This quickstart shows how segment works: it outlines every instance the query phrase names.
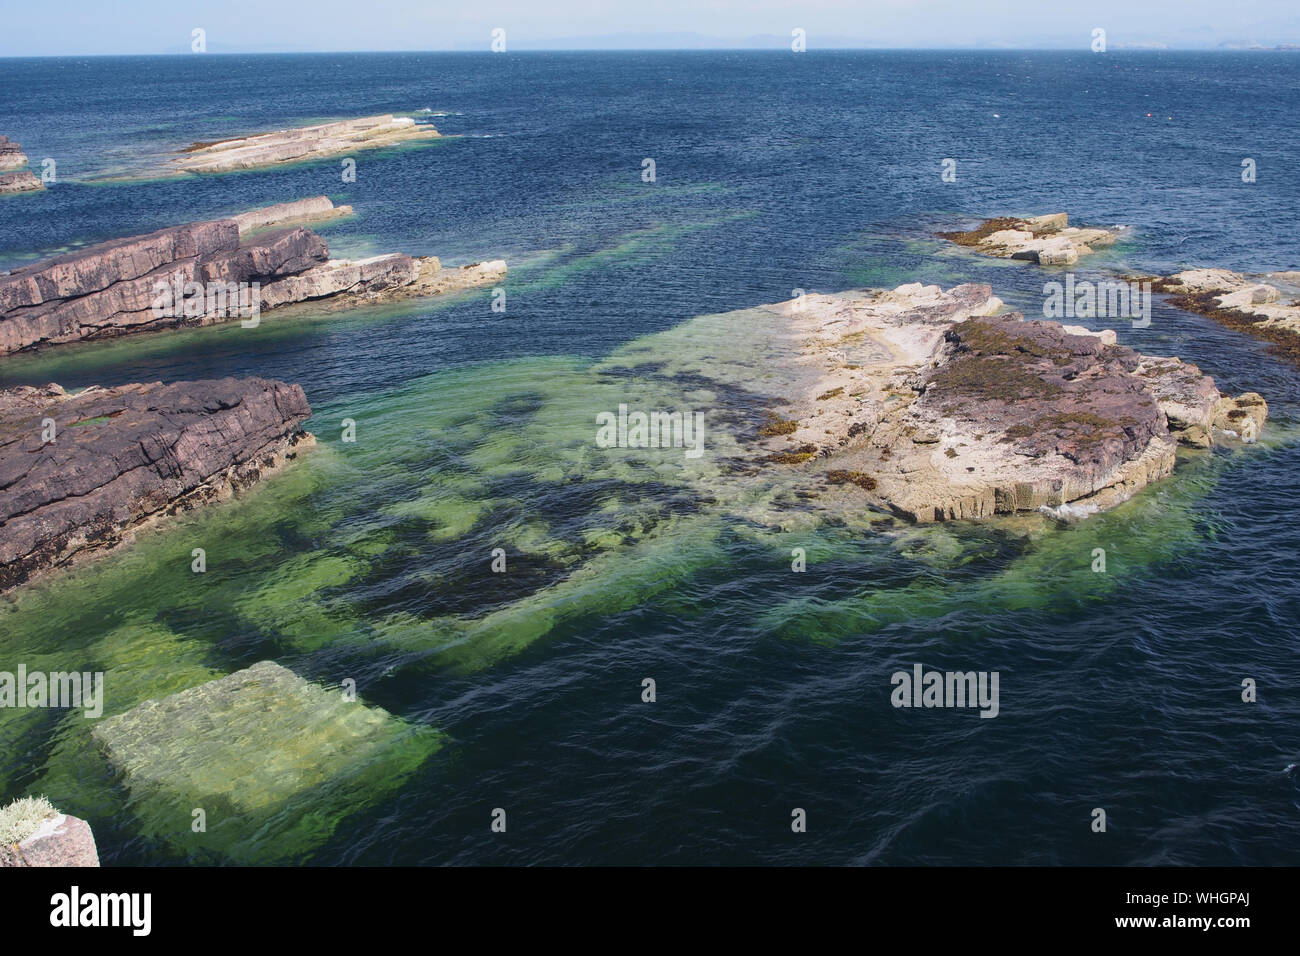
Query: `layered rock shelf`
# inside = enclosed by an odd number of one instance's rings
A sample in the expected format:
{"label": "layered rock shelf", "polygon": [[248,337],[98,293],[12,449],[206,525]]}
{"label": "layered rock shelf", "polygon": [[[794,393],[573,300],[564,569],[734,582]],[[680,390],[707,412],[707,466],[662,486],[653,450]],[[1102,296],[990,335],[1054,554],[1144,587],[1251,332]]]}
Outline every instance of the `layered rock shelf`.
{"label": "layered rock shelf", "polygon": [[0,194],[5,194],[37,191],[44,188],[42,182],[26,167],[29,161],[18,143],[11,141],[5,136],[0,136]]}
{"label": "layered rock shelf", "polygon": [[23,583],[42,572],[113,548],[130,540],[135,530],[206,502],[224,499],[277,470],[315,440],[299,426],[312,413],[301,387],[259,378],[229,378],[164,384],[160,382],[88,389],[72,395],[54,384],[39,388],[25,386],[0,392],[0,592]]}
{"label": "layered rock shelf", "polygon": [[987,220],[971,231],[939,232],[940,237],[971,248],[980,253],[995,257],[1027,260],[1046,265],[1070,265],[1101,247],[1112,245],[1120,234],[1118,230],[1070,227],[1067,213],[1055,213],[1031,218],[998,218]]}
{"label": "layered rock shelf", "polygon": [[26,166],[28,161],[19,144],[11,140],[6,136],[0,135],[0,171],[5,171]]}
{"label": "layered rock shelf", "polygon": [[236,224],[242,236],[267,228],[333,220],[353,213],[352,207],[347,205],[337,206],[325,195],[312,198],[278,204],[235,215],[230,217]]}
{"label": "layered rock shelf", "polygon": [[1178,443],[1197,446],[1255,440],[1267,416],[1267,403],[1255,393],[1226,398],[1197,367],[1174,358],[1149,357],[1117,344],[1115,335],[1000,312],[1002,305],[989,286],[969,284],[946,290],[917,283],[893,289],[807,297],[767,308],[789,318],[788,332],[802,370],[798,392],[773,409],[758,430],[759,461],[801,469],[831,489],[921,523],[1040,510],[1068,518],[1112,507],[1173,470]]}
{"label": "layered rock shelf", "polygon": [[171,160],[169,166],[177,171],[197,173],[216,173],[264,167],[341,155],[363,149],[372,149],[437,138],[441,135],[432,125],[416,123],[413,119],[385,114],[318,125],[280,130],[241,138],[194,144],[181,155]]}
{"label": "layered rock shelf", "polygon": [[1227,326],[1272,343],[1269,350],[1300,366],[1300,272],[1278,272],[1252,276],[1221,269],[1193,269],[1162,277],[1147,277],[1155,291],[1168,294],[1173,305],[1209,317]]}
{"label": "layered rock shelf", "polygon": [[228,219],[191,223],[140,236],[118,239],[0,274],[0,356],[46,346],[184,326],[200,326],[239,319],[246,323],[260,321],[261,313],[289,304],[338,298],[337,306],[444,293],[501,280],[506,264],[500,261],[445,271],[437,258],[390,254],[359,260],[331,259],[324,239],[297,223],[333,218],[350,212],[350,207],[335,207],[326,196],[259,209]]}

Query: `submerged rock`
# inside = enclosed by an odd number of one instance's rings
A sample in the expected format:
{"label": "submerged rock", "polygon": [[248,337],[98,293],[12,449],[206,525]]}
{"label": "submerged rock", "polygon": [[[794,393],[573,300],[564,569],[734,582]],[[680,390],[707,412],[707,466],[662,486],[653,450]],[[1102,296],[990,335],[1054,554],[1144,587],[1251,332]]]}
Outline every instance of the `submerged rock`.
{"label": "submerged rock", "polygon": [[325,241],[311,231],[289,223],[325,219],[350,212],[350,207],[334,207],[327,196],[255,210],[229,219],[193,223],[111,241],[0,274],[0,355],[56,344],[118,336],[134,332],[220,323],[237,319],[255,325],[263,312],[288,304],[342,296],[344,305],[404,296],[430,295],[499,280],[506,266],[498,260],[492,269],[442,270],[436,258],[418,259],[399,253],[356,261],[331,259]]}
{"label": "submerged rock", "polygon": [[40,572],[128,542],[136,529],[204,502],[222,499],[272,473],[314,440],[298,427],[311,413],[301,387],[259,378],[224,379],[164,384],[160,382],[90,389],[71,395],[56,385],[0,391],[0,591],[23,583]]}
{"label": "submerged rock", "polygon": [[977,518],[1077,503],[1078,509],[1099,510],[1110,507],[1173,470],[1178,441],[1201,447],[1236,436],[1252,441],[1267,416],[1267,405],[1255,394],[1225,400],[1200,369],[1176,359],[1153,359],[1116,344],[1113,332],[1092,333],[1046,321],[1026,321],[1017,313],[995,314],[1002,305],[986,285],[964,285],[948,290],[915,284],[888,291],[810,297],[774,308],[788,316],[805,375],[796,393],[758,431],[767,462],[786,463],[825,476],[837,494],[857,494],[914,521]]}
{"label": "submerged rock", "polygon": [[1119,236],[1119,230],[1069,227],[1066,212],[1022,219],[1005,217],[986,220],[971,231],[941,232],[939,236],[987,255],[1003,258],[1024,259],[1046,265],[1071,265],[1083,256],[1091,254],[1096,248],[1113,244]]}
{"label": "submerged rock", "polygon": [[[99,723],[92,734],[130,793],[130,804],[144,832],[194,856],[248,863],[298,858],[326,840],[345,816],[381,801],[441,746],[442,736],[428,727],[410,725],[382,710],[345,697],[341,690],[321,687],[268,660],[227,676],[136,707]],[[202,810],[203,830],[193,825]]]}
{"label": "submerged rock", "polygon": [[270,166],[338,155],[363,149],[371,149],[440,137],[440,133],[431,125],[417,123],[412,119],[385,114],[318,125],[281,130],[234,139],[195,144],[170,162],[171,167],[180,171],[199,173],[213,173]]}

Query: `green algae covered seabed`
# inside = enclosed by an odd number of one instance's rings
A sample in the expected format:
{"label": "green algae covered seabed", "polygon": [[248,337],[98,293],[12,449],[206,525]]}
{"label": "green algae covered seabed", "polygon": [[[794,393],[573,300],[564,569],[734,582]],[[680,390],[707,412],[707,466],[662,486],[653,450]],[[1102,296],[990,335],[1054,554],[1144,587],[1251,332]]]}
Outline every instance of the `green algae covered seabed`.
{"label": "green algae covered seabed", "polygon": [[[61,809],[143,840],[163,859],[248,863],[306,860],[347,821],[401,790],[456,733],[415,714],[389,713],[366,699],[370,682],[482,671],[537,645],[560,627],[631,609],[721,563],[741,559],[788,569],[798,548],[808,564],[852,558],[858,579],[839,600],[773,598],[751,610],[761,628],[789,640],[841,641],[899,621],[963,613],[1029,612],[1103,600],[1127,577],[1193,548],[1211,530],[1197,517],[1198,505],[1236,458],[1191,452],[1175,476],[1111,512],[1071,527],[1036,514],[989,523],[917,527],[863,508],[850,487],[813,493],[799,470],[757,462],[751,448],[759,423],[793,382],[773,311],[754,309],[697,319],[630,343],[604,359],[527,358],[445,370],[390,390],[352,395],[318,408],[308,426],[321,443],[295,467],[238,500],[185,517],[99,562],[19,592],[0,610],[6,655],[31,669],[101,671],[106,675],[103,718],[50,710],[0,710],[0,793],[44,793]],[[694,459],[681,448],[600,448],[595,441],[597,416],[622,404],[667,411],[708,410],[707,453]],[[1093,572],[1093,549],[1106,548],[1109,574]],[[195,548],[204,549],[206,570],[194,571]],[[1288,439],[1271,428],[1263,445]]]}

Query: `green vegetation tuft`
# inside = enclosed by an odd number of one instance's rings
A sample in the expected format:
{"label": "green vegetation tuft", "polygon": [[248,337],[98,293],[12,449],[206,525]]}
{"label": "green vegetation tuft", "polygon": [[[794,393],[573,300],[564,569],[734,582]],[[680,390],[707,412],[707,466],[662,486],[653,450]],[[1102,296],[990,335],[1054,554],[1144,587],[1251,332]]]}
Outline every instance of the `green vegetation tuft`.
{"label": "green vegetation tuft", "polygon": [[43,821],[57,815],[57,811],[44,796],[33,797],[29,796],[17,799],[8,805],[0,809],[0,845],[10,845],[18,843],[35,833]]}

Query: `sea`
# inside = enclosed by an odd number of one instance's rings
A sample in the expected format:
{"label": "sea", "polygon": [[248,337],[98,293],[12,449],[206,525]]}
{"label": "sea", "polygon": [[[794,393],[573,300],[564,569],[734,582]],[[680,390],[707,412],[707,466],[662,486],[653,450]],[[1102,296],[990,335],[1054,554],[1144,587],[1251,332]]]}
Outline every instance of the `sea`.
{"label": "sea", "polygon": [[[515,865],[1296,865],[1300,860],[1300,685],[1300,374],[1258,341],[1157,300],[1148,327],[1112,322],[1123,345],[1196,363],[1226,391],[1264,394],[1272,415],[1254,446],[1181,453],[1177,473],[1109,513],[1069,522],[1044,515],[917,527],[879,513],[845,514],[793,493],[777,466],[738,478],[726,456],[598,446],[596,417],[620,406],[704,411],[711,435],[743,435],[780,396],[764,370],[757,307],[805,292],[986,281],[1010,308],[1041,318],[1045,284],[1062,270],[980,257],[934,236],[994,216],[1068,212],[1074,224],[1124,227],[1121,241],[1072,267],[1079,277],[1162,274],[1199,265],[1251,272],[1300,269],[1300,53],[851,51],[788,52],[426,53],[0,59],[0,126],[52,180],[45,192],[0,198],[0,271],[125,235],[321,194],[356,213],[315,227],[336,257],[435,255],[448,267],[503,257],[510,271],[497,289],[356,308],[75,345],[0,359],[0,388],[57,382],[66,388],[256,375],[302,385],[317,448],[249,493],[140,534],[134,545],[21,590],[0,604],[0,669],[102,671],[105,721],[263,661],[276,661],[332,699],[355,688],[354,717],[284,718],[274,700],[224,720],[201,710],[166,733],[106,743],[80,711],[0,709],[0,802],[34,793],[91,822],[104,864]],[[188,143],[389,111],[437,126],[441,140],[355,154],[355,180],[339,158],[212,176],[167,177],[160,166]],[[971,707],[896,707],[894,674],[924,670],[998,675],[997,717]]]}

